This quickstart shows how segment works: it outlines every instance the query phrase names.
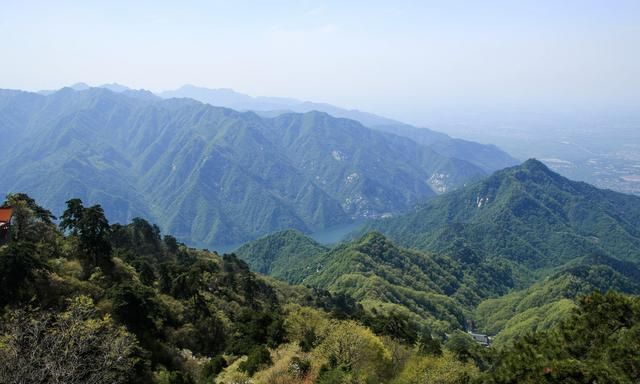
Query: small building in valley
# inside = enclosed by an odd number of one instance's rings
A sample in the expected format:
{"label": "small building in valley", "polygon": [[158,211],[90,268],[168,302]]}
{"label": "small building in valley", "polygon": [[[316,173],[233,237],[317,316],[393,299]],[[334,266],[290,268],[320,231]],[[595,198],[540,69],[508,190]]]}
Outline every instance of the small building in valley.
{"label": "small building in valley", "polygon": [[9,207],[0,207],[0,245],[5,244],[10,239],[11,222],[13,215],[13,208]]}
{"label": "small building in valley", "polygon": [[475,332],[468,331],[468,333],[475,341],[484,346],[490,346],[493,338],[492,337],[485,334],[473,333]]}

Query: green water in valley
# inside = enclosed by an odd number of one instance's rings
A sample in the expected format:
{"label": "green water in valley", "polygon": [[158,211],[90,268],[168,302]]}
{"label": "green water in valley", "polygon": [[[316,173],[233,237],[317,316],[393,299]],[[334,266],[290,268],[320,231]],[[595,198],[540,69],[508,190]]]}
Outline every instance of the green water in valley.
{"label": "green water in valley", "polygon": [[356,230],[365,223],[363,221],[357,221],[357,222],[340,225],[329,228],[308,235],[316,241],[324,245],[329,245],[337,243],[344,239],[347,235]]}
{"label": "green water in valley", "polygon": [[[356,230],[366,221],[360,220],[352,223],[343,224],[324,229],[307,235],[319,243],[325,245],[330,245],[335,244],[343,240],[347,235]],[[237,243],[239,244],[211,245],[191,245],[200,248],[204,248],[215,251],[219,254],[230,253],[246,243]]]}

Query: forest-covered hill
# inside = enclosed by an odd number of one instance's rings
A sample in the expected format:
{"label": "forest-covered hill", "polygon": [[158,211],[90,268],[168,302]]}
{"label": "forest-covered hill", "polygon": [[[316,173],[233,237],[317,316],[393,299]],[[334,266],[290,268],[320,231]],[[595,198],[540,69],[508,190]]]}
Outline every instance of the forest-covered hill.
{"label": "forest-covered hill", "polygon": [[531,159],[518,166],[499,171],[487,178],[471,185],[433,199],[419,206],[410,214],[391,219],[371,222],[363,231],[378,230],[402,245],[423,250],[442,251],[457,247],[466,247],[483,256],[497,256],[531,269],[544,269],[558,266],[579,257],[603,254],[622,260],[640,262],[640,197],[595,188],[588,184],[569,180],[551,171],[539,161]]}

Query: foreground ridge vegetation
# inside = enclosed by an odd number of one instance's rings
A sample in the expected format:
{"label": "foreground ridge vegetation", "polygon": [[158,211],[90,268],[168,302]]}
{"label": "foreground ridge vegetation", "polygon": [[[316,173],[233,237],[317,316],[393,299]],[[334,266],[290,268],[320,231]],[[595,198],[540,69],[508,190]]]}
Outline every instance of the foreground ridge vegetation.
{"label": "foreground ridge vegetation", "polygon": [[[594,382],[634,382],[640,377],[639,360],[632,354],[639,342],[640,306],[637,297],[615,293],[595,294],[578,299],[576,307],[549,329],[528,334],[500,351],[480,346],[458,329],[463,325],[448,327],[445,336],[429,323],[406,312],[366,306],[366,295],[359,297],[328,283],[331,293],[318,284],[295,287],[251,272],[248,265],[233,254],[223,255],[187,247],[169,235],[162,236],[158,227],[138,217],[127,225],[109,223],[99,205],[85,207],[80,199],[70,199],[56,226],[54,215],[25,194],[9,194],[4,204],[14,209],[10,241],[0,248],[0,383],[84,383],[387,383],[402,384],[437,383]],[[358,252],[380,258],[397,255],[407,262],[422,256],[393,248],[380,234],[373,234],[337,253]],[[447,295],[452,285],[433,276],[423,282]],[[424,307],[425,317],[437,317],[432,308]],[[384,268],[393,276],[392,265]]]}

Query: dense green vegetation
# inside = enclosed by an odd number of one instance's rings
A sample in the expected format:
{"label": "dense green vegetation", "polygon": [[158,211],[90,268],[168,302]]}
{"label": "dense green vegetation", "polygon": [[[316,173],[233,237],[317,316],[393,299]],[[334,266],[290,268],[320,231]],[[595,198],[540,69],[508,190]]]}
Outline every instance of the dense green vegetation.
{"label": "dense green vegetation", "polygon": [[[506,345],[530,331],[547,329],[567,317],[577,297],[597,291],[604,292],[609,289],[636,294],[640,292],[638,268],[633,264],[602,256],[583,258],[563,267],[552,276],[528,288],[507,294],[512,270],[507,263],[501,268],[488,262],[474,265],[472,256],[468,252],[465,258],[453,258],[399,248],[379,233],[371,233],[354,242],[340,245],[330,250],[313,249],[313,256],[299,259],[291,249],[301,249],[314,242],[298,233],[282,232],[242,246],[240,257],[263,261],[265,252],[279,267],[278,278],[351,296],[369,310],[381,314],[400,314],[440,335],[455,329],[463,329],[471,319],[476,329],[496,336],[496,346]],[[283,244],[284,237],[290,241]]]}
{"label": "dense green vegetation", "polygon": [[367,309],[382,313],[401,313],[412,318],[440,334],[465,326],[465,316],[484,298],[506,293],[510,287],[511,266],[506,262],[494,261],[474,262],[475,258],[471,252],[455,254],[451,257],[399,248],[379,233],[371,233],[354,242],[341,244],[331,249],[324,249],[300,233],[285,231],[246,244],[237,251],[238,256],[245,260],[256,270],[284,280],[290,283],[301,284],[350,296],[362,303]]}
{"label": "dense green vegetation", "polygon": [[431,359],[463,375],[465,364],[445,349],[444,357],[439,341],[418,324],[402,314],[369,312],[348,296],[317,289],[291,286],[264,278],[249,271],[248,265],[233,255],[222,255],[188,248],[169,235],[162,236],[158,227],[138,217],[128,225],[109,224],[100,205],[86,206],[78,199],[69,199],[56,227],[51,213],[25,194],[11,194],[4,203],[15,209],[10,242],[0,248],[0,281],[2,289],[0,308],[0,382],[191,383],[234,383],[254,381],[260,383],[338,382],[387,383],[400,375],[407,363],[420,364]]}
{"label": "dense green vegetation", "polygon": [[[567,318],[575,307],[575,300],[581,296],[611,290],[632,294],[640,294],[640,271],[634,263],[624,262],[602,255],[598,255],[577,259],[561,267],[558,271],[529,287],[504,295],[506,288],[500,279],[510,275],[510,268],[505,268],[500,275],[497,270],[482,275],[470,265],[470,255],[465,259],[458,259],[399,248],[379,233],[371,233],[354,242],[343,244],[324,252],[315,248],[314,256],[304,260],[308,268],[293,267],[298,260],[294,251],[296,244],[312,244],[311,240],[298,233],[279,233],[248,244],[242,248],[254,250],[252,257],[262,260],[261,255],[267,250],[272,260],[279,260],[281,250],[287,263],[280,263],[281,269],[277,277],[351,296],[357,300],[368,310],[378,314],[381,320],[388,314],[400,314],[436,334],[442,335],[455,329],[463,329],[469,319],[477,330],[496,336],[494,345],[500,349],[534,331],[543,331],[555,326]],[[284,237],[292,241],[282,248],[279,243]],[[501,287],[502,291],[495,291],[495,287]]]}
{"label": "dense green vegetation", "polygon": [[517,263],[531,269],[547,268],[561,265],[569,261],[595,253],[604,254],[622,260],[639,262],[640,242],[640,198],[633,196],[599,189],[584,183],[571,181],[554,173],[537,160],[529,160],[522,165],[497,172],[488,178],[477,183],[430,200],[410,214],[393,219],[372,222],[365,230],[378,229],[402,245],[424,250],[443,251],[462,246],[472,249],[479,254],[497,256]]}
{"label": "dense green vegetation", "polygon": [[[637,264],[640,260],[640,198],[598,189],[586,184],[568,180],[552,172],[537,160],[529,160],[520,166],[497,172],[485,180],[430,200],[411,214],[393,219],[375,221],[364,230],[379,229],[403,246],[450,255],[465,268],[476,270],[474,265],[505,263],[504,275],[494,280],[497,289],[482,292],[475,301],[466,301],[474,306],[486,298],[469,316],[479,329],[490,334],[498,334],[496,341],[498,346],[510,343],[530,331],[547,329],[565,318],[571,310],[577,297],[596,291],[604,292],[610,289],[633,294],[639,293],[640,276]],[[520,289],[505,296],[505,288]],[[484,275],[480,281],[492,281]],[[465,293],[478,292],[476,288]]]}
{"label": "dense green vegetation", "polygon": [[497,298],[484,301],[477,307],[474,315],[478,328],[490,334],[498,334],[495,345],[500,346],[511,342],[532,331],[548,329],[563,320],[574,307],[574,303],[577,298],[595,292],[603,292],[614,290],[635,295],[640,294],[640,275],[636,265],[628,262],[621,262],[605,256],[594,256],[580,259],[563,268],[558,272],[526,289]]}
{"label": "dense green vegetation", "polygon": [[640,299],[636,296],[625,296],[615,293],[595,294],[580,299],[576,309],[569,318],[553,329],[528,335],[498,355],[493,366],[482,381],[490,383],[636,383],[640,378],[640,356],[637,351],[640,340]]}
{"label": "dense green vegetation", "polygon": [[[555,174],[534,159],[520,166],[502,171],[481,182],[433,199],[406,217],[377,221],[367,226],[386,231],[399,242],[422,250],[400,248],[380,233],[370,233],[329,250],[315,248],[308,253],[291,251],[308,247],[313,241],[301,235],[276,234],[245,245],[239,255],[256,268],[254,260],[260,260],[260,271],[292,283],[300,283],[352,296],[370,310],[402,313],[438,333],[449,332],[470,322],[475,329],[496,336],[496,346],[506,346],[531,331],[548,329],[566,318],[574,307],[575,298],[597,291],[604,292],[610,289],[631,294],[640,294],[640,275],[637,263],[640,259],[636,223],[640,214],[640,199],[594,188],[585,184],[572,182]],[[270,272],[269,264],[278,265],[278,274]],[[619,238],[616,243],[604,239],[609,236]]]}
{"label": "dense green vegetation", "polygon": [[[380,234],[372,233],[356,242],[339,246],[327,253],[318,261],[319,267],[303,280],[304,284],[351,296],[365,305],[366,308],[384,313],[392,312],[417,314],[421,319],[427,319],[432,327],[443,333],[446,330],[464,326],[464,317],[458,304],[450,297],[457,289],[460,283],[452,273],[453,268],[443,267],[431,257],[419,253],[396,248]],[[442,264],[446,264],[446,260],[442,260]]]}
{"label": "dense green vegetation", "polygon": [[461,159],[469,162],[480,167],[490,173],[511,166],[515,165],[519,162],[493,145],[488,145],[450,137],[448,135],[425,128],[417,128],[409,125],[397,123],[381,123],[368,125],[375,129],[391,133],[409,138],[420,144],[427,146],[439,153],[444,155]]}
{"label": "dense green vegetation", "polygon": [[[450,257],[398,248],[379,233],[370,233],[357,241],[326,250],[292,230],[244,247],[244,256],[263,267],[277,266],[279,273],[308,286],[292,286],[253,273],[239,257],[188,248],[169,235],[162,236],[158,227],[136,217],[128,225],[109,224],[100,205],[85,206],[80,199],[70,199],[56,226],[52,213],[25,194],[10,194],[5,203],[15,209],[10,241],[0,249],[0,382],[191,383],[373,383],[416,384],[426,383],[605,382],[633,383],[640,378],[640,364],[634,356],[640,339],[640,303],[637,296],[590,294],[594,290],[614,289],[636,295],[640,289],[640,272],[634,264],[598,254],[569,262],[547,279],[523,290],[481,303],[475,313],[479,327],[501,331],[497,348],[483,348],[462,331],[476,298],[467,299],[467,292],[492,292],[492,284],[481,284],[465,266],[478,258],[469,253]],[[318,253],[304,260],[318,264],[310,274],[297,259],[308,250]],[[291,269],[276,261],[282,255],[290,258]]]}
{"label": "dense green vegetation", "polygon": [[[393,286],[397,289],[379,289],[379,295],[389,295],[388,291],[395,293],[386,300],[404,305],[408,302],[417,303],[421,301],[418,297],[427,294],[436,294],[448,297],[465,307],[472,307],[485,297],[505,293],[511,285],[510,278],[512,272],[510,264],[491,260],[487,262],[477,262],[471,253],[455,254],[448,256],[421,252],[397,247],[382,234],[373,232],[356,241],[340,245],[323,255],[322,266],[319,271],[308,276],[303,282],[310,285],[331,288],[338,291],[345,290],[350,294],[359,297],[363,294],[374,295],[379,284]],[[406,294],[412,298],[401,299]],[[362,292],[356,294],[357,289]]]}
{"label": "dense green vegetation", "polygon": [[285,230],[248,243],[237,249],[234,253],[248,264],[252,270],[267,275],[295,284],[300,283],[310,270],[318,266],[318,257],[328,249],[296,230]]}
{"label": "dense green vegetation", "polygon": [[494,146],[453,138],[443,133],[433,131],[429,129],[415,127],[373,114],[356,110],[348,110],[324,103],[302,102],[298,100],[288,98],[266,97],[253,97],[239,93],[229,89],[210,89],[189,85],[185,85],[176,90],[162,92],[160,96],[166,98],[191,98],[212,105],[230,108],[241,111],[254,111],[262,116],[273,117],[292,112],[303,113],[314,111],[324,112],[335,117],[358,121],[363,125],[380,131],[387,132],[406,137],[443,155],[467,161],[481,168],[487,172],[491,172],[514,165],[518,162],[506,153]]}
{"label": "dense green vegetation", "polygon": [[59,212],[68,196],[77,196],[84,201],[101,204],[111,221],[127,222],[136,217],[147,217],[182,241],[203,246],[234,244],[287,228],[310,232],[365,218],[406,211],[419,201],[440,192],[458,187],[485,174],[483,169],[469,162],[440,154],[407,138],[366,128],[356,121],[331,117],[325,113],[285,114],[266,119],[250,112],[242,113],[185,99],[162,100],[144,92],[115,93],[103,88],[80,91],[65,88],[47,96],[19,91],[0,90],[0,176],[3,181],[0,192],[27,191],[44,204]]}
{"label": "dense green vegetation", "polygon": [[[109,225],[100,206],[84,207],[79,199],[69,200],[60,221],[66,237],[53,225],[50,214],[25,195],[10,195],[6,203],[16,209],[11,242],[0,250],[0,274],[2,278],[4,315],[2,353],[7,354],[3,374],[27,375],[37,382],[39,377],[55,381],[73,377],[75,381],[110,382],[149,381],[159,367],[195,378],[199,373],[188,373],[189,360],[179,352],[184,348],[198,355],[215,356],[224,352],[239,354],[246,353],[255,345],[280,343],[283,339],[282,320],[277,294],[271,286],[251,273],[243,262],[231,255],[219,256],[206,252],[187,249],[170,236],[161,237],[158,228],[141,219],[134,219],[130,225]],[[94,372],[85,365],[102,359],[114,359],[123,364],[109,363]],[[25,372],[7,368],[15,363]],[[81,362],[72,361],[73,356],[82,358]],[[24,353],[33,349],[37,354]]]}

